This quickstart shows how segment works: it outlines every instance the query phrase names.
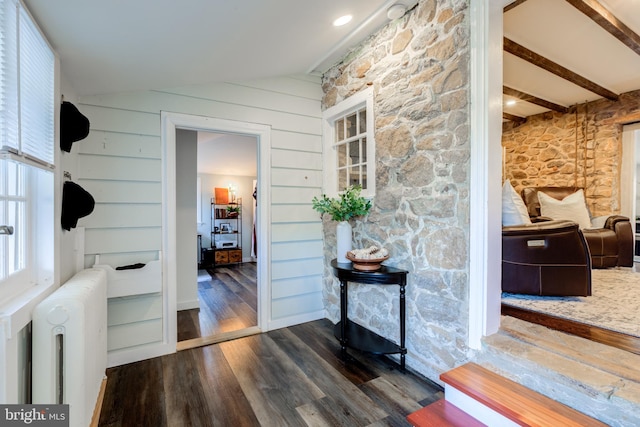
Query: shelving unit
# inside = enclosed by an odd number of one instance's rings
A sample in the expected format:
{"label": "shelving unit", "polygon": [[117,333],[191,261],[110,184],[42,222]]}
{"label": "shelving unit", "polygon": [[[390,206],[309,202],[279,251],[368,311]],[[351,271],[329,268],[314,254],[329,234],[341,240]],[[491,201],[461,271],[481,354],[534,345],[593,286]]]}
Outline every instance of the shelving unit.
{"label": "shelving unit", "polygon": [[213,256],[211,261],[214,266],[218,265],[240,263],[242,262],[242,199],[238,198],[234,203],[217,204],[213,198],[211,202],[211,241]]}

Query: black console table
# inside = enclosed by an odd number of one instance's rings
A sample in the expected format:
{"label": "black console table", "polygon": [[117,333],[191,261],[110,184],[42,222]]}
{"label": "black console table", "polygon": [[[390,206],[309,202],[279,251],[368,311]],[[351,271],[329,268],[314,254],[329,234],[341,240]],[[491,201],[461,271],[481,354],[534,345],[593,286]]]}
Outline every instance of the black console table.
{"label": "black console table", "polygon": [[[341,264],[334,258],[331,262],[334,274],[340,282],[340,299],[341,321],[335,325],[334,334],[340,343],[343,356],[346,358],[346,351],[347,347],[376,354],[400,354],[400,366],[404,371],[406,350],[405,345],[405,292],[407,271],[382,265],[380,269],[375,271],[361,271],[354,269],[351,263]],[[382,285],[399,285],[400,291],[399,305],[400,323],[400,344],[398,345],[391,341],[349,320],[347,314],[348,292],[348,281],[359,283]]]}

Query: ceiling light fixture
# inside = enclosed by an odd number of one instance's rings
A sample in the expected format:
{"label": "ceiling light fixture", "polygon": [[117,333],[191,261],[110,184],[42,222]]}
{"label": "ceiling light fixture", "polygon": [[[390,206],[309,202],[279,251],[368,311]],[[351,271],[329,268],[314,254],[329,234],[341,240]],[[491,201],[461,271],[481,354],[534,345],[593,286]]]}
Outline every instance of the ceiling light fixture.
{"label": "ceiling light fixture", "polygon": [[398,3],[391,5],[387,10],[387,15],[388,19],[393,20],[397,19],[401,17],[405,14],[407,9],[405,8],[407,7],[402,4]]}
{"label": "ceiling light fixture", "polygon": [[352,15],[346,15],[342,16],[333,21],[333,25],[337,27],[340,26],[342,26],[348,23],[353,19]]}
{"label": "ceiling light fixture", "polygon": [[505,103],[506,106],[512,106],[516,104],[518,102],[515,100],[507,100]]}

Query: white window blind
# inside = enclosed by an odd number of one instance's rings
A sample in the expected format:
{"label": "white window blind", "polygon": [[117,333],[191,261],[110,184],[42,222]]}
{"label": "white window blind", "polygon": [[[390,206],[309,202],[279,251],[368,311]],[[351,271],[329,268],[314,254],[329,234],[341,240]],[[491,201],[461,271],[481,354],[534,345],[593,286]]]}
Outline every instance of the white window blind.
{"label": "white window blind", "polygon": [[55,54],[20,0],[0,0],[0,225],[5,226],[0,234],[0,301],[7,300],[32,285],[53,283],[54,189],[53,181],[55,112]]}
{"label": "white window blind", "polygon": [[0,18],[2,22],[0,39],[1,89],[0,122],[2,139],[1,144],[3,153],[8,153],[13,157],[17,156],[28,162],[51,168],[53,164],[54,114],[54,76],[55,58],[53,52],[26,10],[16,0],[0,0],[2,4]]}

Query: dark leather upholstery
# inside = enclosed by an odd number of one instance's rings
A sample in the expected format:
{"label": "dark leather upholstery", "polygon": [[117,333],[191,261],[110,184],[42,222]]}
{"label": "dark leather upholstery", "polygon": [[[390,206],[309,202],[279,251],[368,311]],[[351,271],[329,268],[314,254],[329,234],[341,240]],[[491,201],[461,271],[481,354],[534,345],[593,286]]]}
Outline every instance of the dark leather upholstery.
{"label": "dark leather upholstery", "polygon": [[591,261],[587,244],[576,223],[569,221],[545,221],[530,225],[508,226],[503,227],[502,236],[502,292],[556,296],[591,296]]}
{"label": "dark leather upholstery", "polygon": [[[603,268],[619,266],[629,267],[633,266],[633,257],[634,243],[632,227],[628,217],[613,215],[608,217],[603,228],[599,229],[582,229],[590,251],[593,268]],[[527,187],[522,190],[522,196],[533,223],[549,219],[540,216],[540,205],[537,192],[541,191],[557,200],[561,200],[580,189],[575,187]]]}

